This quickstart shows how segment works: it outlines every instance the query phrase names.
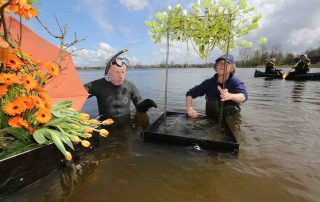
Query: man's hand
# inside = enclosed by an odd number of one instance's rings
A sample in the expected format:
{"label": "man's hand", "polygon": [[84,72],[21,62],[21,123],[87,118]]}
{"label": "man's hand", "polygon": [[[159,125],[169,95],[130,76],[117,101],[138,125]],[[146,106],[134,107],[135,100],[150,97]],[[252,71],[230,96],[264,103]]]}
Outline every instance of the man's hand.
{"label": "man's hand", "polygon": [[187,112],[188,116],[192,118],[196,118],[198,114],[197,111],[196,111],[191,107],[190,106],[187,110]]}
{"label": "man's hand", "polygon": [[149,109],[149,108],[153,107],[157,108],[157,104],[152,100],[150,99],[146,99],[144,100],[139,104],[138,104],[136,108],[137,110],[138,111],[144,113],[146,113]]}
{"label": "man's hand", "polygon": [[219,86],[216,88],[218,89],[220,93],[221,101],[233,100],[232,99],[232,93],[231,95],[228,91],[228,89],[223,89]]}

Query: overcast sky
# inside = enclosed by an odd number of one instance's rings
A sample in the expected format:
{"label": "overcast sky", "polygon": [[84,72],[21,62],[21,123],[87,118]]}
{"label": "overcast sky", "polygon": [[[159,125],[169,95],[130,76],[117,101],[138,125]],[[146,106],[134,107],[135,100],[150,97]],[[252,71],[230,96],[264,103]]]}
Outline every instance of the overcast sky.
{"label": "overcast sky", "polygon": [[[76,48],[81,48],[77,56],[73,57],[76,66],[100,66],[105,64],[107,58],[125,47],[129,52],[125,54],[133,64],[138,62],[142,64],[156,64],[165,61],[165,44],[154,44],[147,29],[144,25],[144,20],[153,20],[153,16],[155,12],[165,10],[169,4],[173,6],[178,3],[184,8],[188,10],[196,0],[191,1],[189,0],[171,1],[161,0],[56,0],[54,1],[42,1],[41,5],[37,7],[39,13],[39,17],[53,32],[57,33],[58,29],[55,20],[54,15],[56,15],[61,24],[67,24],[69,32],[67,40],[72,42],[75,31],[79,38],[86,37],[86,40],[76,45]],[[259,28],[245,38],[255,42],[262,36],[268,37],[267,46],[277,45],[281,47],[284,52],[291,52],[299,54],[307,49],[320,47],[320,0],[248,0],[248,4],[256,6],[256,11],[263,14]],[[200,60],[199,56],[190,48],[187,62],[185,59],[187,49],[184,43],[174,43],[170,50],[170,56],[169,60],[178,63],[202,63],[207,61]],[[51,42],[58,45],[59,42],[54,39],[40,27],[37,21],[31,20],[26,23],[30,28]],[[209,60],[209,62],[222,53],[215,49]],[[235,48],[232,52],[235,56],[239,53]]]}

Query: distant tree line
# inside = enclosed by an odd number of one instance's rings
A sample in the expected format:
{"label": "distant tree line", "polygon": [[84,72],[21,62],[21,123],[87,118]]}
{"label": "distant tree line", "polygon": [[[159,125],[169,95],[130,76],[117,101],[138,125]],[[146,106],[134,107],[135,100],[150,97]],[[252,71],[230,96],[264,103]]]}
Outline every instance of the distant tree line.
{"label": "distant tree line", "polygon": [[[236,67],[255,67],[260,65],[264,65],[268,62],[270,58],[276,58],[276,65],[292,65],[296,63],[299,59],[300,54],[287,53],[283,53],[280,45],[273,45],[270,49],[266,45],[262,45],[257,49],[247,48],[243,48],[239,50],[238,58],[236,58]],[[168,66],[170,68],[212,68],[214,63],[192,64],[188,63],[180,64],[176,64],[172,61]],[[312,64],[320,63],[320,46],[319,48],[311,49],[305,51],[305,52],[311,60]],[[160,63],[162,64],[158,64],[152,65],[148,64],[144,65],[139,63],[131,66],[133,68],[141,69],[142,68],[165,68],[166,66],[165,62]],[[98,70],[105,69],[105,66],[97,66],[95,67],[77,67],[77,69],[86,70]]]}
{"label": "distant tree line", "polygon": [[[269,49],[266,45],[262,45],[259,49],[245,48],[240,49],[236,64],[237,66],[244,67],[251,67],[261,65],[265,65],[267,61],[268,62],[270,58],[275,58],[276,60],[276,64],[279,65],[292,65],[296,63],[299,59],[299,56],[304,53],[298,54],[288,53],[283,53],[280,45],[274,45],[270,48]],[[311,63],[315,64],[316,63],[320,63],[320,46],[319,48],[311,49],[305,51],[305,52],[311,60]]]}

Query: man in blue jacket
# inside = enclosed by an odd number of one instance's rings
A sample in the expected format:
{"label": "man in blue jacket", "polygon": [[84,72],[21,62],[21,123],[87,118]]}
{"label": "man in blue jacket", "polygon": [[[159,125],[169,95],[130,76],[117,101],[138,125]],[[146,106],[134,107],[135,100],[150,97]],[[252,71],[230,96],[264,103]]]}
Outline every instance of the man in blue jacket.
{"label": "man in blue jacket", "polygon": [[[192,104],[192,100],[200,96],[206,95],[206,110],[207,114],[212,115],[218,115],[220,105],[220,101],[225,102],[225,108],[229,108],[231,110],[225,110],[226,113],[230,113],[232,114],[238,112],[240,109],[239,104],[246,101],[248,98],[248,94],[245,87],[244,83],[234,76],[235,70],[235,63],[233,55],[222,55],[215,61],[214,68],[216,74],[212,77],[204,81],[200,84],[196,86],[189,90],[186,94],[186,103],[187,113],[190,117],[194,118],[198,115],[197,111],[193,108]],[[226,62],[226,72],[223,70]],[[224,81],[225,83],[225,89],[222,88]]]}

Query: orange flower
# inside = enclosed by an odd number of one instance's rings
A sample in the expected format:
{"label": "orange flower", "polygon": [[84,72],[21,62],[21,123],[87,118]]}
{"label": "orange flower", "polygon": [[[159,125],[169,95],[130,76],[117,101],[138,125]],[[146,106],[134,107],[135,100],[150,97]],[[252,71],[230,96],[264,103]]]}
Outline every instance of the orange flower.
{"label": "orange flower", "polygon": [[19,101],[23,103],[24,103],[24,104],[26,108],[27,109],[31,110],[32,109],[35,107],[33,99],[30,97],[25,96],[23,97],[18,98],[14,101]]}
{"label": "orange flower", "polygon": [[44,64],[46,65],[45,66],[47,70],[49,73],[50,74],[53,76],[57,76],[58,75],[60,70],[59,71],[59,66],[52,62],[48,62]]}
{"label": "orange flower", "polygon": [[104,125],[110,125],[114,123],[113,119],[109,118],[105,120],[101,123]]}
{"label": "orange flower", "polygon": [[40,108],[36,113],[35,116],[36,114],[36,120],[40,123],[44,124],[49,122],[51,118],[51,112],[48,110],[44,108]]}
{"label": "orange flower", "polygon": [[8,8],[9,12],[13,12],[18,15],[22,17],[23,18],[27,19],[27,20],[38,15],[36,10],[29,4],[28,4],[26,0],[20,0],[16,1],[11,1],[12,3]]}
{"label": "orange flower", "polygon": [[93,129],[89,127],[85,126],[84,128],[84,132],[87,133],[93,133]]}
{"label": "orange flower", "polygon": [[27,129],[31,135],[32,133],[33,135],[34,130],[35,129],[30,126],[28,126]]}
{"label": "orange flower", "polygon": [[11,70],[14,71],[18,71],[23,68],[23,63],[19,57],[18,57],[14,54],[10,54],[8,59],[7,66],[8,68],[9,66]]}
{"label": "orange flower", "polygon": [[39,92],[38,95],[41,99],[45,101],[45,100],[49,99],[48,95],[44,92]]}
{"label": "orange flower", "polygon": [[35,96],[30,96],[30,98],[32,98],[34,105],[38,108],[44,107],[45,105],[45,104],[40,97],[33,95]]}
{"label": "orange flower", "polygon": [[25,120],[21,117],[17,116],[17,117],[10,118],[8,121],[9,126],[17,128],[21,128],[23,126],[27,128],[29,126],[27,121]]}
{"label": "orange flower", "polygon": [[29,90],[35,89],[37,85],[37,83],[30,75],[24,74],[22,76],[22,83],[25,88]]}
{"label": "orange flower", "polygon": [[85,113],[80,113],[80,115],[79,115],[81,120],[84,121],[86,121],[90,119],[90,115]]}
{"label": "orange flower", "polygon": [[89,123],[93,125],[100,125],[100,122],[99,121],[95,119],[91,119],[90,121],[89,119]]}
{"label": "orange flower", "polygon": [[17,75],[13,74],[9,74],[11,73],[7,74],[0,74],[0,83],[3,83],[7,85],[11,85],[16,83],[20,83],[19,82]]}
{"label": "orange flower", "polygon": [[90,142],[86,140],[82,140],[81,143],[83,147],[89,147],[90,146]]}
{"label": "orange flower", "polygon": [[72,156],[70,152],[67,151],[65,154],[65,156],[66,160],[71,161],[72,160]]}
{"label": "orange flower", "polygon": [[13,101],[13,102],[8,103],[4,105],[3,109],[6,114],[13,116],[20,114],[26,110],[25,105],[23,103],[19,102],[17,102]]}
{"label": "orange flower", "polygon": [[49,111],[52,107],[52,104],[50,99],[46,99],[48,100],[45,100],[44,104],[45,108],[49,109]]}
{"label": "orange flower", "polygon": [[99,132],[99,133],[102,137],[106,137],[110,134],[109,133],[106,129],[101,129]]}
{"label": "orange flower", "polygon": [[8,86],[6,85],[0,85],[0,98],[8,92]]}
{"label": "orange flower", "polygon": [[36,77],[39,81],[40,79],[41,84],[43,82],[46,82],[47,78],[46,80],[46,76],[43,72],[37,71],[36,73]]}

